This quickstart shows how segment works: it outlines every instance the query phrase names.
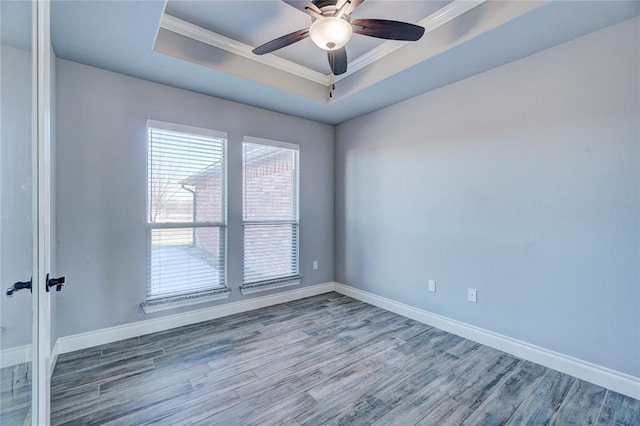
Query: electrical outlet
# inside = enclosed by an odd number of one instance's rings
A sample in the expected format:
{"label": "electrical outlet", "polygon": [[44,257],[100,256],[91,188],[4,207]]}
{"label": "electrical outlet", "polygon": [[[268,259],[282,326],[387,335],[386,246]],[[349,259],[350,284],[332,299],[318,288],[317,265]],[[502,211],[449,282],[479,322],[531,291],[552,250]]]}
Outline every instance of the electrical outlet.
{"label": "electrical outlet", "polygon": [[477,303],[477,290],[475,289],[469,288],[468,291],[468,301],[475,303]]}
{"label": "electrical outlet", "polygon": [[313,270],[318,270],[318,261],[313,261],[312,268],[313,266]]}
{"label": "electrical outlet", "polygon": [[428,283],[428,290],[431,292],[436,292],[436,280],[429,280]]}

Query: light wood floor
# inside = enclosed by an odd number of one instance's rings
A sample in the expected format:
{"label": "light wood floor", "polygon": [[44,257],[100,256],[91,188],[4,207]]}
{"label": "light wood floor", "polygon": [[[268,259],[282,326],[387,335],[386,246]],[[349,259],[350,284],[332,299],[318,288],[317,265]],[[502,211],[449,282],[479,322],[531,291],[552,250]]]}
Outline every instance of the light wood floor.
{"label": "light wood floor", "polygon": [[605,389],[475,343],[338,294],[323,295],[229,317],[110,344],[60,356],[52,380],[52,424],[78,425],[99,424],[136,425],[149,423],[171,425],[251,425],[274,424],[296,425],[353,424],[372,425],[490,425],[557,424],[640,425],[640,402]]}

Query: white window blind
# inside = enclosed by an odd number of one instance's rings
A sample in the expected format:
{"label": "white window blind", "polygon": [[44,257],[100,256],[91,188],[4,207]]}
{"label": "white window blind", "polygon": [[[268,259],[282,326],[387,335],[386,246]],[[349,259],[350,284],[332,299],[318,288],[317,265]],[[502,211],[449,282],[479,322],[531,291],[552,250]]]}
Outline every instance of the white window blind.
{"label": "white window blind", "polygon": [[243,284],[267,284],[289,279],[294,280],[299,279],[298,254],[298,146],[294,145],[245,137],[243,145],[243,217],[244,239]]}
{"label": "white window blind", "polygon": [[147,301],[183,296],[192,296],[225,287],[226,207],[226,134],[214,131],[151,121],[147,121],[148,141],[147,264]]}

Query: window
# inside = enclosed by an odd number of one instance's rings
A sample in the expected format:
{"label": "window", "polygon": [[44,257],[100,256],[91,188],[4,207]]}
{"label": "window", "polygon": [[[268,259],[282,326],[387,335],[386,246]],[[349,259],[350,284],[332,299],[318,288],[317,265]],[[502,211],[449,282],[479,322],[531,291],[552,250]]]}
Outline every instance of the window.
{"label": "window", "polygon": [[163,303],[219,294],[216,290],[225,289],[226,205],[226,168],[225,163],[226,133],[159,122],[147,121],[148,143],[147,252],[147,303],[142,304],[146,311],[159,303]]}
{"label": "window", "polygon": [[242,293],[247,293],[300,283],[298,264],[298,236],[299,232],[298,213],[298,146],[284,143],[255,138],[245,137],[243,144],[243,222],[244,244]]}

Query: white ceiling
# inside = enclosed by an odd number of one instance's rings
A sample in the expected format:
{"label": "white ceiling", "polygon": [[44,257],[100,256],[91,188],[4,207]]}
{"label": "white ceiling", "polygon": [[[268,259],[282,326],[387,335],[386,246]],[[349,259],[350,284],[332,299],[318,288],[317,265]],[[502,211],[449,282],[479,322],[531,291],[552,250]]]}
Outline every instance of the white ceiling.
{"label": "white ceiling", "polygon": [[[304,14],[278,0],[248,1],[125,1],[91,0],[78,1],[52,0],[52,43],[58,57],[173,86],[331,124],[336,124],[377,109],[490,69],[640,14],[640,2],[634,1],[423,1],[385,1],[367,0],[352,15],[359,18],[379,18],[428,23],[427,32],[421,41],[405,44],[385,56],[376,56],[362,68],[337,82],[333,98],[329,98],[327,86],[284,68],[277,68],[208,44],[209,36],[218,36],[252,48],[278,36],[307,26],[311,20]],[[328,74],[325,53],[306,40],[276,52],[275,61],[283,61],[321,76]],[[386,42],[355,35],[347,46],[350,67],[370,52],[396,42]],[[182,35],[159,27],[169,14],[179,18],[196,37]],[[438,10],[464,5],[471,10],[451,20],[438,21]],[[197,40],[204,33],[207,41]]]}

